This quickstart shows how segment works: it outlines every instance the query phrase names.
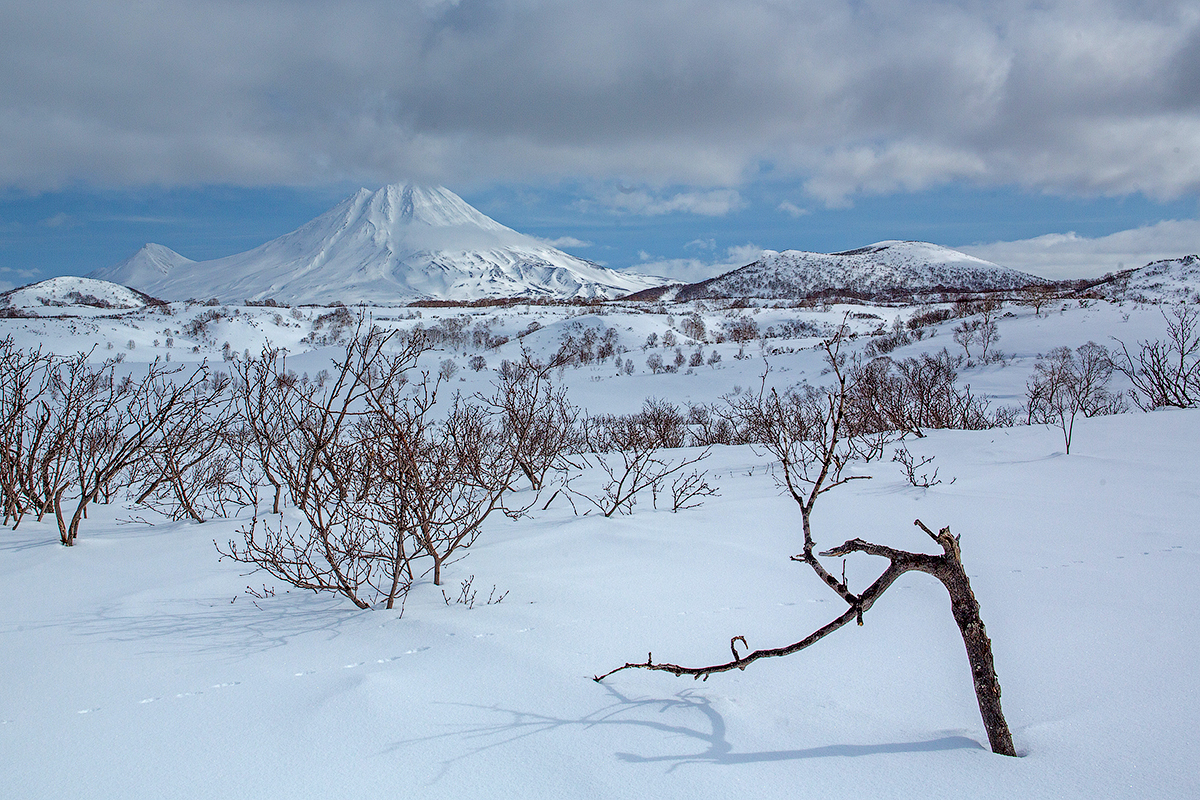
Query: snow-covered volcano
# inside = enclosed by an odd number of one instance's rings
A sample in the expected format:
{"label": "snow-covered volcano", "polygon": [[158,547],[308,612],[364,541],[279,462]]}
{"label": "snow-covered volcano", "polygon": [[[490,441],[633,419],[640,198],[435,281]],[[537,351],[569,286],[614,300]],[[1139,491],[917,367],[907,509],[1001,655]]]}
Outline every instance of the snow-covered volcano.
{"label": "snow-covered volcano", "polygon": [[296,230],[250,251],[210,261],[193,262],[159,245],[149,245],[119,265],[90,273],[94,277],[125,284],[163,299],[216,298],[226,302],[272,298],[288,304],[333,302],[385,304],[424,299],[468,300],[505,297],[614,297],[664,283],[660,279],[614,271],[568,254],[494,221],[447,189],[392,184],[374,192],[362,189],[323,215]]}
{"label": "snow-covered volcano", "polygon": [[675,297],[680,300],[725,297],[753,297],[777,299],[796,299],[827,293],[851,294],[866,298],[875,298],[898,294],[950,291],[985,291],[1011,289],[1046,282],[1042,279],[935,244],[907,241],[884,241],[863,248],[830,254],[791,250],[781,252],[767,251],[754,263],[705,281],[681,287]]}

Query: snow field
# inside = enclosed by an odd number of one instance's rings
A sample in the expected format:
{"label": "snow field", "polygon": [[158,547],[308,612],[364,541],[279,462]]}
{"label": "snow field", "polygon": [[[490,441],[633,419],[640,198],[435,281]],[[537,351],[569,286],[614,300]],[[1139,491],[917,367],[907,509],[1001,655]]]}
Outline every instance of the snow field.
{"label": "snow field", "polygon": [[[51,523],[0,532],[0,782],[5,797],[304,797],[381,795],[409,797],[830,797],[1193,797],[1200,791],[1193,755],[1200,702],[1193,688],[1198,635],[1200,411],[1163,411],[1078,421],[1070,457],[1057,430],[1040,427],[932,433],[904,444],[916,455],[934,455],[942,485],[916,490],[887,459],[855,468],[875,477],[837,488],[820,500],[812,522],[820,549],[856,536],[898,548],[932,550],[912,519],[961,534],[964,560],[993,642],[1006,712],[1022,759],[990,755],[945,591],[929,576],[906,574],[864,618],[801,653],[699,681],[628,670],[597,684],[590,676],[645,656],[694,666],[726,660],[730,636],[745,635],[751,648],[790,644],[836,616],[845,606],[805,567],[787,559],[801,548],[798,511],[776,488],[767,459],[749,447],[717,448],[704,464],[721,495],[675,515],[642,498],[630,517],[577,516],[561,500],[517,523],[496,516],[466,558],[449,568],[443,589],[453,599],[472,575],[476,606],[449,604],[428,581],[413,589],[404,612],[358,611],[343,600],[299,592],[219,558],[212,544],[232,538],[243,520],[173,523],[142,509],[96,506],[75,548],[60,548]],[[620,329],[639,372],[617,378],[610,365],[565,370],[572,399],[592,412],[636,410],[645,396],[711,401],[735,385],[757,386],[762,358],[735,361],[732,342],[718,368],[651,376],[639,345],[662,316],[610,314],[599,319]],[[1158,310],[1103,304],[1081,309],[1074,302],[1061,314],[1002,317],[1000,348],[1015,355],[1010,365],[966,369],[960,379],[1008,403],[1019,398],[1037,352],[1117,335],[1128,343],[1162,334]],[[801,351],[772,357],[768,382],[820,376],[816,355]],[[76,345],[64,319],[4,330],[54,348]],[[292,327],[292,368],[315,374],[332,350],[305,351]],[[846,564],[851,587],[860,589],[884,567],[881,560],[858,555]],[[945,325],[936,336],[894,352],[898,357],[954,344]],[[465,392],[484,387],[489,377],[463,366],[455,381]],[[496,330],[520,331],[530,317],[513,317]],[[267,325],[274,308],[249,313]],[[873,309],[888,325],[897,309]],[[93,321],[118,330],[125,318]],[[218,332],[202,353],[217,356]],[[504,601],[484,603],[493,584]]]}

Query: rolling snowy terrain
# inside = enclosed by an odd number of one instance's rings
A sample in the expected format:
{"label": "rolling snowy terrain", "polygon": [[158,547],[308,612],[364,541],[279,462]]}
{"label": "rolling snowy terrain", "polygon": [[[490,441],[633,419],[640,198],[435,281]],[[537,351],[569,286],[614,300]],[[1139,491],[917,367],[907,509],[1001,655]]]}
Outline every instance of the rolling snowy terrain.
{"label": "rolling snowy terrain", "polygon": [[756,262],[708,280],[680,287],[673,295],[678,300],[748,297],[771,299],[797,299],[825,294],[837,294],[876,299],[946,291],[967,292],[1009,290],[1044,282],[1040,279],[942,246],[921,242],[885,241],[847,252],[827,254],[790,250],[781,252],[768,251]]}
{"label": "rolling snowy terrain", "polygon": [[[515,522],[497,514],[440,590],[421,578],[401,611],[359,610],[341,598],[298,591],[216,553],[251,517],[185,524],[127,502],[95,506],[74,548],[60,547],[53,520],[0,531],[0,796],[274,798],[371,795],[472,798],[628,797],[1187,798],[1200,793],[1193,752],[1200,697],[1192,688],[1200,638],[1199,410],[1167,410],[1079,420],[1069,456],[1060,430],[1045,426],[935,431],[902,444],[937,467],[940,483],[918,489],[888,457],[852,468],[867,476],[823,495],[812,520],[820,549],[857,536],[905,549],[933,551],[913,519],[960,534],[964,560],[994,647],[1006,714],[1021,758],[988,753],[963,647],[942,586],[926,575],[906,574],[865,618],[803,652],[697,681],[628,670],[596,684],[591,676],[645,657],[697,666],[728,659],[730,637],[745,636],[750,648],[788,645],[832,619],[846,607],[807,567],[789,560],[802,546],[797,507],[777,486],[775,464],[755,446],[717,446],[703,465],[720,495],[676,514],[642,496],[631,514],[605,518],[558,500]],[[502,360],[551,353],[568,341],[616,342],[615,354],[555,374],[590,415],[635,412],[649,396],[681,405],[826,378],[814,344],[846,319],[860,351],[931,307],[833,306],[825,309],[697,304],[519,305],[503,309],[363,309],[373,325],[436,331],[444,343],[421,362],[430,371],[452,361],[451,384],[467,396],[488,389]],[[329,366],[356,324],[346,309],[174,303],[103,315],[0,320],[17,347],[122,358],[125,369],[161,358],[184,366],[255,354],[265,344],[288,348],[288,367],[307,381]],[[1058,300],[1040,311],[1007,303],[997,317],[1003,360],[962,366],[960,379],[997,406],[1021,403],[1038,357],[1055,347],[1139,342],[1166,335],[1161,307],[1135,302]],[[888,353],[897,359],[947,348],[960,353],[949,318]],[[860,590],[882,571],[882,560],[860,555],[846,560],[847,579]],[[595,491],[604,478],[594,465],[577,477],[579,491]],[[752,322],[757,336],[739,344],[732,335]],[[455,600],[476,591],[473,608]]]}
{"label": "rolling snowy terrain", "polygon": [[270,299],[287,304],[369,303],[376,305],[402,304],[419,299],[471,300],[503,297],[610,298],[661,284],[663,280],[609,269],[570,255],[495,222],[446,189],[409,185],[389,185],[375,192],[364,189],[302,227],[250,251],[210,261],[193,262],[160,245],[149,245],[120,264],[93,272],[88,276],[127,285],[168,300],[215,299],[228,303]]}

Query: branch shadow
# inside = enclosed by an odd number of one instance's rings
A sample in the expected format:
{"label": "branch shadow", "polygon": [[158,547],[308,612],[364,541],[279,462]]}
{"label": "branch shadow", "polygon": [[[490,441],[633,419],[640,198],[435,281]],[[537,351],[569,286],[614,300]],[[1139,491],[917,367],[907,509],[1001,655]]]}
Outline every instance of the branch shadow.
{"label": "branch shadow", "polygon": [[216,654],[232,658],[238,658],[284,646],[297,637],[321,633],[330,639],[338,637],[343,626],[365,612],[338,606],[333,599],[316,597],[300,598],[288,595],[261,601],[239,595],[233,603],[222,599],[200,600],[181,605],[178,601],[169,601],[152,610],[129,610],[122,605],[96,608],[87,618],[76,618],[60,623],[85,636],[120,642],[145,642],[144,654]]}
{"label": "branch shadow", "polygon": [[0,540],[0,552],[18,553],[33,549],[48,548],[60,546],[59,536],[56,528],[51,532],[35,524],[27,523],[15,530],[6,526],[6,532]]}
{"label": "branch shadow", "polygon": [[[414,744],[459,738],[475,745],[458,755],[444,760],[431,785],[441,779],[455,764],[492,749],[505,746],[526,738],[573,728],[587,730],[611,726],[652,731],[664,734],[664,741],[681,739],[697,744],[697,748],[669,754],[649,755],[627,752],[613,753],[618,760],[635,764],[663,763],[669,773],[692,763],[726,766],[823,758],[854,758],[885,754],[987,749],[976,740],[957,735],[917,741],[867,744],[834,744],[802,749],[767,751],[737,751],[728,739],[726,722],[707,697],[687,689],[669,698],[631,699],[610,686],[601,684],[610,698],[609,703],[593,712],[574,719],[504,707],[455,704],[450,705],[505,715],[507,719],[497,723],[463,727],[455,731],[395,742],[378,754],[384,755]],[[654,719],[649,715],[679,717],[681,712],[701,717],[696,723],[683,724],[662,719]]]}

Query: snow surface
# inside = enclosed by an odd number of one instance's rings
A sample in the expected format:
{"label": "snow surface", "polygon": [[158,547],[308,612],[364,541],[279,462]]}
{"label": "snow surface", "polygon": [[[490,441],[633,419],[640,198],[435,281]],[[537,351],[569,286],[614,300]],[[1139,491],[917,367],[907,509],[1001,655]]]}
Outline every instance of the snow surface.
{"label": "snow surface", "polygon": [[924,242],[884,241],[866,247],[840,253],[828,254],[791,250],[781,252],[767,251],[754,263],[709,280],[681,288],[677,294],[678,299],[692,299],[742,296],[775,299],[799,298],[830,291],[859,293],[868,296],[899,292],[928,292],[946,290],[975,291],[1014,289],[1043,281],[1039,278],[945,247]]}
{"label": "snow surface", "polygon": [[120,264],[90,273],[95,277],[133,286],[155,296],[173,300],[216,298],[224,302],[271,299],[288,304],[345,302],[379,305],[398,304],[424,298],[466,300],[502,297],[615,297],[664,283],[661,279],[608,269],[565,253],[490,219],[445,188],[396,184],[372,192],[364,188],[324,214],[292,232],[250,251],[210,261],[191,262],[160,246],[150,245]]}
{"label": "snow surface", "polygon": [[[729,637],[744,634],[752,648],[792,643],[842,612],[841,601],[792,555],[800,550],[799,513],[775,484],[769,459],[749,447],[716,447],[706,465],[721,495],[677,515],[642,500],[631,517],[578,516],[563,502],[518,523],[496,517],[466,558],[447,569],[447,595],[473,576],[477,605],[448,604],[428,581],[414,588],[404,612],[360,611],[338,598],[300,593],[219,558],[212,543],[230,540],[245,520],[173,523],[141,508],[96,506],[73,549],[59,547],[52,524],[25,523],[0,538],[0,797],[275,798],[370,795],[473,798],[627,797],[1182,798],[1200,795],[1194,762],[1200,547],[1195,521],[1200,511],[1200,411],[1166,411],[1081,420],[1067,457],[1058,430],[1037,426],[975,432],[939,431],[905,443],[913,453],[933,456],[943,484],[916,490],[887,459],[857,468],[874,479],[841,486],[819,501],[813,523],[820,548],[857,536],[893,546],[932,551],[913,518],[960,533],[965,562],[994,646],[1005,709],[1021,759],[988,753],[961,641],[940,583],[910,572],[864,618],[804,652],[695,682],[660,673],[622,672],[597,685],[591,676],[652,653],[655,660],[701,665],[727,659]],[[611,363],[564,371],[572,399],[593,413],[634,410],[646,396],[699,401],[760,385],[763,349],[709,341],[682,346],[724,356],[717,366],[654,376],[645,366],[644,338],[677,329],[680,317],[621,306],[581,315],[568,308],[525,306],[504,310],[374,310],[375,323],[403,328],[465,317],[513,340],[486,355],[490,369],[455,376],[464,393],[486,388],[491,369],[525,345],[541,353],[587,328],[617,330],[637,370],[617,376]],[[224,341],[252,350],[267,340],[289,347],[289,367],[315,375],[334,350],[310,338],[321,309],[211,308],[174,304],[111,318],[0,320],[0,335],[65,353],[113,342],[129,361],[219,359]],[[1156,307],[1071,301],[1041,314],[1010,305],[998,323],[1009,362],[964,370],[962,379],[1004,402],[1018,402],[1038,354],[1060,345],[1158,338],[1165,327]],[[914,309],[839,306],[829,310],[745,309],[763,329],[793,320],[834,325],[848,309],[862,334]],[[771,385],[820,379],[820,361],[807,339],[768,339]],[[863,587],[883,568],[880,560],[860,555],[846,564],[851,587]],[[892,355],[951,347],[950,322]],[[697,306],[711,333],[731,312]],[[185,329],[210,311],[218,315],[193,337]],[[583,489],[600,481],[595,469],[580,478]],[[493,586],[503,602],[484,604]]]}

